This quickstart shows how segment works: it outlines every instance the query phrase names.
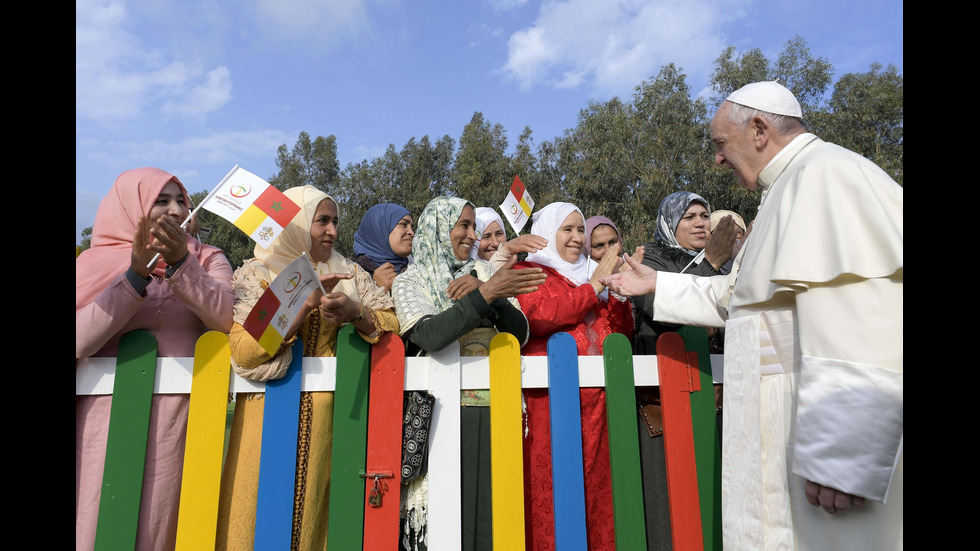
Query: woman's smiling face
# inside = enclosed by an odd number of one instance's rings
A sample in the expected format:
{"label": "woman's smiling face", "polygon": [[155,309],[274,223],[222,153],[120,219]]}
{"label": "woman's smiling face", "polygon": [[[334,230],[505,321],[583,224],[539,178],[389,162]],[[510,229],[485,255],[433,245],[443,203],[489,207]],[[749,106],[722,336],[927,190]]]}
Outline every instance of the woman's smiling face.
{"label": "woman's smiling face", "polygon": [[471,206],[466,204],[460,216],[450,233],[450,238],[453,252],[458,260],[468,260],[471,248],[477,237],[475,229],[475,209]]}
{"label": "woman's smiling face", "polygon": [[579,257],[583,252],[585,240],[585,224],[582,216],[578,211],[573,211],[565,220],[559,228],[555,237],[555,243],[556,249],[563,260],[570,263],[574,263],[578,261]]}
{"label": "woman's smiling face", "polygon": [[487,227],[480,239],[478,255],[481,259],[489,260],[494,253],[498,249],[500,244],[506,242],[506,235],[500,224],[494,221]]}

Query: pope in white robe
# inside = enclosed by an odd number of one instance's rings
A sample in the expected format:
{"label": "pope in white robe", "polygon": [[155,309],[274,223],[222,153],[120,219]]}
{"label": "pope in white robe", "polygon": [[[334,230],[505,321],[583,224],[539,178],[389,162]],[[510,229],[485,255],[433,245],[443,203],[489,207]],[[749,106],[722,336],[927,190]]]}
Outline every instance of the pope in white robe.
{"label": "pope in white robe", "polygon": [[629,295],[655,293],[652,315],[659,321],[725,328],[722,512],[724,549],[887,550],[902,549],[903,333],[903,189],[869,159],[806,133],[799,104],[789,91],[775,82],[752,83],[729,96],[712,120],[712,138],[716,147],[716,162],[733,169],[741,186],[764,189],[758,215],[729,275],[711,278],[661,272],[633,263],[634,269],[603,280],[613,289]]}

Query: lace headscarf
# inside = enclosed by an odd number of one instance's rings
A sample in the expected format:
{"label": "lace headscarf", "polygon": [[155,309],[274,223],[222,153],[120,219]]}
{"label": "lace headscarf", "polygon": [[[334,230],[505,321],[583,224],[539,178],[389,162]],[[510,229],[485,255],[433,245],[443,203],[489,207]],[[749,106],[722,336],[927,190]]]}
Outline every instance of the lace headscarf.
{"label": "lace headscarf", "polygon": [[471,258],[459,260],[454,253],[450,235],[467,205],[473,207],[472,203],[457,197],[437,197],[428,204],[420,215],[413,245],[414,261],[407,270],[395,278],[392,288],[392,294],[401,330],[403,334],[424,317],[438,314],[450,308],[453,302],[446,291],[452,281],[467,274],[476,269],[478,278],[485,280],[493,271],[488,262]]}
{"label": "lace headscarf", "polygon": [[655,232],[655,240],[663,245],[683,251],[692,256],[698,255],[699,251],[686,249],[679,244],[675,235],[678,224],[692,203],[697,202],[703,205],[710,214],[710,205],[704,198],[695,193],[682,191],[673,193],[664,198],[659,205],[657,217],[657,224]]}

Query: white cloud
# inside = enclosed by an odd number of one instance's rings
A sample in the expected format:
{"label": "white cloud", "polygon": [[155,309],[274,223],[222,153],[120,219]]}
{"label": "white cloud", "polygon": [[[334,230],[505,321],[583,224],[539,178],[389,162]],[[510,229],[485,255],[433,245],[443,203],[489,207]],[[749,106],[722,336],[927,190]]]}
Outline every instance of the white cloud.
{"label": "white cloud", "polygon": [[[335,45],[351,38],[360,36],[370,32],[371,26],[368,10],[370,2],[363,0],[254,0],[253,5],[256,28],[272,46],[291,48],[299,47],[313,54],[317,50],[327,50]],[[392,0],[373,0],[373,3],[392,4]]]}
{"label": "white cloud", "polygon": [[202,83],[195,86],[186,94],[166,101],[161,108],[164,113],[174,113],[187,116],[201,116],[219,109],[230,101],[232,85],[230,71],[225,66],[220,66],[207,74]]}
{"label": "white cloud", "polygon": [[198,117],[222,108],[231,98],[231,77],[229,69],[222,66],[208,70],[195,59],[175,59],[175,54],[151,47],[135,32],[131,31],[132,22],[125,2],[108,0],[76,0],[76,118],[106,123],[131,120],[144,115],[158,112]]}
{"label": "white cloud", "polygon": [[675,63],[689,75],[705,73],[726,44],[722,25],[731,23],[750,0],[595,0],[544,0],[537,20],[533,24],[512,34],[508,44],[508,58],[501,70],[505,77],[526,91],[538,86],[574,88],[588,84],[599,95],[627,95],[643,80],[655,75],[665,63]]}
{"label": "white cloud", "polygon": [[85,156],[107,166],[143,166],[148,165],[165,166],[169,170],[177,170],[179,166],[227,165],[229,170],[236,163],[247,163],[249,159],[262,159],[263,163],[275,159],[277,148],[284,143],[290,144],[294,142],[296,133],[288,133],[278,130],[269,129],[257,131],[230,131],[201,136],[192,136],[179,141],[169,141],[161,139],[153,139],[138,141],[118,141],[88,142],[87,149],[91,152]]}

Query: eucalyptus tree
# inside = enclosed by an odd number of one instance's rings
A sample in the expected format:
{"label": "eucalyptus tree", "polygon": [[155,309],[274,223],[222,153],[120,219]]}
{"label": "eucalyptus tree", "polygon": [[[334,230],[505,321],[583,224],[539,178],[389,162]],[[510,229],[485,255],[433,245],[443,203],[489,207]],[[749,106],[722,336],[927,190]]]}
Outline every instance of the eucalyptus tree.
{"label": "eucalyptus tree", "polygon": [[392,202],[405,206],[416,220],[424,207],[434,196],[443,194],[449,185],[449,177],[455,144],[452,138],[446,135],[433,144],[427,135],[419,139],[411,138],[400,151],[391,143],[383,155],[372,160],[349,164],[342,172],[336,198],[341,205],[342,217],[336,249],[349,257],[353,251],[353,236],[361,219],[370,207],[380,203]]}
{"label": "eucalyptus tree", "polygon": [[825,97],[832,82],[833,72],[832,66],[826,59],[813,56],[804,39],[797,35],[785,44],[767,78],[769,80],[777,79],[782,84],[791,91],[800,103],[805,117],[820,110],[824,104]]}
{"label": "eucalyptus tree", "polygon": [[578,206],[586,216],[603,215],[613,220],[626,232],[627,227],[621,222],[632,217],[638,206],[635,200],[641,181],[640,171],[647,158],[644,145],[646,138],[639,129],[634,111],[630,104],[615,97],[605,102],[591,101],[586,109],[580,110],[576,127],[560,141],[561,161],[565,174],[565,190],[569,196],[569,200]]}
{"label": "eucalyptus tree", "polygon": [[465,126],[459,140],[451,174],[451,183],[447,191],[453,195],[464,198],[479,206],[495,206],[503,202],[513,180],[511,162],[506,153],[508,142],[504,128],[501,124],[487,122],[481,112],[475,112],[470,121]]}
{"label": "eucalyptus tree", "polygon": [[880,63],[873,63],[867,73],[846,73],[836,83],[828,104],[828,109],[813,120],[814,131],[823,138],[863,155],[877,164],[899,183],[903,184],[903,138],[904,114],[903,77],[894,65],[883,68]]}
{"label": "eucalyptus tree", "polygon": [[770,80],[770,63],[760,49],[755,48],[739,54],[736,48],[730,45],[726,47],[715,61],[709,84],[712,91],[711,100],[711,111],[714,112],[717,108],[731,92],[749,83],[765,80]]}
{"label": "eucalyptus tree", "polygon": [[267,181],[281,190],[303,185],[311,185],[330,195],[338,182],[340,169],[337,157],[337,148],[336,137],[332,135],[325,137],[319,136],[312,140],[307,132],[302,131],[291,151],[283,144],[278,147],[276,163],[279,171]]}

